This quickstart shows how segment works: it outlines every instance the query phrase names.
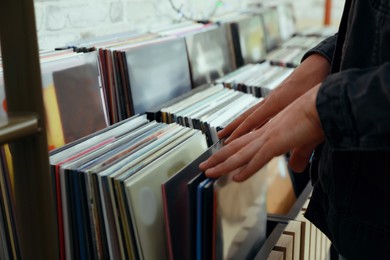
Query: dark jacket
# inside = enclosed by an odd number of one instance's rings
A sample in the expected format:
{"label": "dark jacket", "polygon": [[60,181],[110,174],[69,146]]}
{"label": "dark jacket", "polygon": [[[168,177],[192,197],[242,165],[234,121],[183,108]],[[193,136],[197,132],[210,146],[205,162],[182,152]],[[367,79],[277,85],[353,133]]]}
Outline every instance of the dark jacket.
{"label": "dark jacket", "polygon": [[326,138],[319,156],[318,149],[313,159],[311,175],[314,188],[310,204],[305,216],[329,237],[340,254],[349,259],[390,259],[390,0],[347,0],[338,34],[326,40],[307,53],[306,57],[315,52],[323,55],[331,61],[331,73],[322,84],[317,97],[317,108]]}

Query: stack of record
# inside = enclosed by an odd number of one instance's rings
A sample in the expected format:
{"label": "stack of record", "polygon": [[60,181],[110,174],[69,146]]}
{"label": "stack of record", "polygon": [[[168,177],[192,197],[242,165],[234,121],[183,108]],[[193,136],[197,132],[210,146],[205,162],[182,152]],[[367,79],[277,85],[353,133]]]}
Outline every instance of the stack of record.
{"label": "stack of record", "polygon": [[[267,0],[260,3],[250,3],[247,9],[243,12],[250,13],[260,13],[270,9],[272,10],[272,13],[276,8],[279,27],[280,38],[282,42],[288,39],[293,36],[296,32],[296,19],[293,5],[292,1],[288,0]],[[276,22],[276,20],[273,21]]]}
{"label": "stack of record", "polygon": [[254,95],[256,97],[266,97],[274,89],[285,79],[293,72],[292,68],[281,67],[277,66],[273,66],[268,62],[264,62],[259,64],[248,64],[222,78],[218,79],[215,83],[222,83],[225,87],[237,90]]}
{"label": "stack of record", "polygon": [[173,260],[180,259],[196,260],[221,259],[252,259],[265,240],[267,214],[266,205],[267,175],[264,169],[260,170],[247,181],[238,183],[232,180],[232,175],[224,176],[218,179],[208,179],[199,169],[199,164],[205,160],[223,146],[221,140],[194,161],[168,180],[162,186],[166,232],[168,245],[169,259]]}
{"label": "stack of record", "polygon": [[[142,114],[147,110],[191,90],[191,82],[185,40],[172,36],[163,37],[157,34],[151,33],[139,35],[130,35],[126,37],[112,35],[108,37],[96,40],[86,44],[84,48],[93,47],[98,51],[102,87],[107,107],[109,120],[110,124],[116,123],[129,117],[135,114]],[[80,48],[85,42],[77,44],[72,43]]]}
{"label": "stack of record", "polygon": [[308,27],[298,31],[297,34],[298,35],[306,36],[325,37],[329,37],[334,35],[338,30],[338,28],[334,26],[310,26]]}
{"label": "stack of record", "polygon": [[290,68],[296,68],[300,63],[304,55],[308,50],[309,49],[303,49],[295,47],[290,47],[292,48],[279,48],[271,52],[267,55],[266,60],[271,64],[275,66],[278,66]]}
{"label": "stack of record", "polygon": [[269,53],[266,58],[272,65],[288,67],[294,68],[299,65],[305,53],[310,49],[314,47],[326,38],[322,36],[306,36],[296,35],[283,43],[281,47]]}
{"label": "stack of record", "polygon": [[218,141],[217,131],[221,129],[236,118],[246,110],[258,102],[259,99],[251,95],[230,89],[225,88],[220,84],[215,86],[205,86],[185,95],[155,109],[148,112],[148,118],[168,123],[175,122],[188,127],[201,130],[206,134],[209,147]]}
{"label": "stack of record", "polygon": [[79,140],[52,152],[50,157],[51,171],[55,180],[55,187],[57,199],[57,210],[61,250],[61,259],[166,259],[167,255],[164,226],[161,185],[178,171],[193,161],[207,149],[206,139],[200,131],[183,127],[177,124],[166,124],[147,121],[146,116],[135,116],[85,138]]}
{"label": "stack of record", "polygon": [[227,73],[231,72],[235,67],[233,60],[234,53],[231,53],[230,45],[225,27],[215,24],[210,23],[206,24],[194,24],[189,26],[185,26],[169,30],[163,30],[157,33],[163,36],[173,36],[184,38],[186,43],[187,53],[190,66],[192,85],[193,88],[206,84],[212,83],[216,79],[223,76]]}
{"label": "stack of record", "polygon": [[271,7],[264,8],[261,12],[261,17],[263,21],[265,31],[267,51],[268,52],[273,50],[280,46],[282,39],[278,10],[276,6],[269,6]]}
{"label": "stack of record", "polygon": [[235,13],[214,18],[213,21],[222,25],[226,28],[226,32],[229,42],[234,62],[237,68],[249,63],[259,62],[264,60],[267,50],[267,45],[264,24],[259,13],[254,14],[250,13]]}
{"label": "stack of record", "polygon": [[13,190],[13,179],[11,174],[12,172],[8,166],[6,155],[6,151],[5,147],[1,147],[0,154],[0,259],[21,259],[21,254],[18,240],[18,236],[16,222],[15,202]]}
{"label": "stack of record", "polygon": [[283,1],[278,0],[276,3],[276,7],[278,11],[278,14],[280,26],[280,32],[282,40],[283,41],[287,40],[295,34],[297,29],[296,26],[296,19],[293,4],[293,2],[289,0]]}
{"label": "stack of record", "polygon": [[315,46],[327,37],[317,36],[304,36],[296,35],[283,43],[282,46],[284,48],[292,48],[309,49]]}
{"label": "stack of record", "polygon": [[[107,120],[106,113],[99,82],[99,75],[97,57],[97,53],[93,51],[88,53],[75,53],[72,49],[60,51],[45,51],[40,53],[41,76],[42,80],[44,105],[46,112],[46,119],[49,150],[51,150],[90,134],[102,129],[107,126]],[[1,72],[0,74],[0,101],[2,104],[0,111],[0,117],[6,116],[6,101],[4,83]]]}

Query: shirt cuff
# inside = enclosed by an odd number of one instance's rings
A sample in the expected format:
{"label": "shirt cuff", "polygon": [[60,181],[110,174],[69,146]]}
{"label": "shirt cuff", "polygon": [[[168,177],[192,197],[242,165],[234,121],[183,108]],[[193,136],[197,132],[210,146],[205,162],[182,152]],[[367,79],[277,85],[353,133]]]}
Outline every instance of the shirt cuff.
{"label": "shirt cuff", "polygon": [[330,64],[332,63],[333,54],[335,49],[337,38],[337,34],[334,35],[324,40],[317,45],[313,48],[306,52],[301,61],[302,62],[308,57],[311,55],[316,53],[321,55],[327,59]]}

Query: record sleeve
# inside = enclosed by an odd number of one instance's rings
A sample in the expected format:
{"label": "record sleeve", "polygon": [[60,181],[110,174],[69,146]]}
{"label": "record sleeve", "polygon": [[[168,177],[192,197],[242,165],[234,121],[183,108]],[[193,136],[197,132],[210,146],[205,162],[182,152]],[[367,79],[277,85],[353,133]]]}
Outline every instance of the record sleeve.
{"label": "record sleeve", "polygon": [[[143,127],[114,142],[110,143],[96,151],[91,151],[91,153],[79,159],[64,166],[68,169],[74,169],[69,172],[71,179],[69,190],[71,198],[70,202],[73,208],[72,212],[76,214],[71,214],[70,223],[77,224],[71,229],[75,232],[73,236],[74,240],[80,241],[79,251],[83,256],[104,254],[102,250],[98,250],[100,242],[97,237],[103,233],[98,231],[100,226],[99,220],[102,219],[97,212],[98,201],[96,200],[99,196],[93,196],[93,191],[94,187],[87,185],[88,179],[90,173],[88,169],[98,169],[104,166],[107,160],[113,162],[117,160],[118,154],[124,156],[129,152],[136,151],[137,145],[133,143],[143,141],[133,137],[137,134],[142,133],[146,127]],[[156,123],[150,123],[151,126],[156,125]],[[128,146],[135,147],[129,150]],[[81,226],[85,232],[80,231]],[[132,142],[129,143],[129,138]],[[114,253],[113,248],[111,253]],[[80,227],[77,229],[74,227]]]}
{"label": "record sleeve", "polygon": [[136,233],[143,259],[167,259],[168,255],[166,249],[166,243],[164,229],[163,211],[161,191],[161,184],[165,182],[170,176],[175,176],[177,172],[195,159],[207,149],[207,145],[204,137],[199,131],[197,133],[177,147],[164,155],[153,163],[142,170],[135,177],[126,181],[127,199],[131,206],[132,221],[135,227]]}
{"label": "record sleeve", "polygon": [[[53,77],[56,94],[64,137],[65,144],[102,129],[107,126],[98,78],[98,70],[95,63],[88,63],[63,70],[53,72]],[[96,56],[96,53],[91,54]]]}
{"label": "record sleeve", "polygon": [[173,39],[157,43],[131,48],[126,51],[126,58],[132,98],[132,102],[134,109],[134,113],[143,113],[158,106],[191,90],[191,84],[188,61],[184,39]]}
{"label": "record sleeve", "polygon": [[281,42],[281,36],[280,27],[277,8],[275,7],[267,7],[260,14],[263,21],[264,28],[266,40],[267,50],[268,52],[278,47]]}
{"label": "record sleeve", "polygon": [[149,143],[117,163],[109,167],[98,173],[100,189],[104,188],[101,193],[103,205],[106,213],[105,218],[110,218],[111,220],[107,219],[107,224],[115,223],[115,227],[121,249],[122,255],[126,258],[131,256],[139,260],[139,253],[136,244],[134,229],[130,220],[124,193],[122,185],[123,181],[131,177],[143,168],[164,154],[178,144],[192,135],[192,130],[181,127],[182,126],[171,124],[173,125],[160,125],[165,127],[165,133],[160,134]]}
{"label": "record sleeve", "polygon": [[[7,226],[5,218],[5,211],[3,202],[0,198],[0,258],[3,259],[10,259],[10,251],[9,238]],[[1,191],[1,186],[0,188],[0,193]]]}
{"label": "record sleeve", "polygon": [[[212,146],[195,160],[175,175],[165,182],[162,186],[165,226],[168,245],[169,259],[193,259],[194,255],[192,254],[195,244],[191,245],[189,237],[192,232],[193,227],[190,224],[190,207],[189,203],[190,199],[187,184],[201,172],[199,169],[199,164],[204,161],[221,148],[224,142],[220,141]],[[180,193],[180,197],[176,195]]]}
{"label": "record sleeve", "polygon": [[238,21],[237,22],[239,34],[240,48],[241,53],[243,61],[242,65],[250,63],[255,63],[263,61],[265,57],[267,51],[266,46],[265,34],[263,26],[262,21],[258,15],[251,15]]}
{"label": "record sleeve", "polygon": [[199,184],[197,190],[197,213],[196,211],[197,218],[196,225],[197,229],[196,250],[196,260],[205,260],[212,259],[212,255],[214,251],[213,229],[214,221],[214,196],[213,189],[214,179],[206,179]]}
{"label": "record sleeve", "polygon": [[233,65],[230,58],[231,54],[230,55],[225,28],[222,26],[213,25],[211,28],[187,35],[185,37],[191,72],[192,83],[192,87],[195,88],[203,84],[212,83],[215,79],[219,78],[232,71]]}
{"label": "record sleeve", "polygon": [[[61,254],[64,257],[66,251],[69,256],[71,251],[72,252],[68,214],[68,204],[66,188],[69,184],[66,185],[65,175],[63,166],[81,158],[87,154],[97,150],[110,143],[125,133],[145,124],[147,122],[146,118],[141,116],[142,117],[134,117],[114,126],[109,127],[98,132],[64,146],[51,152],[50,160],[51,166],[51,173],[55,175],[57,206],[57,212],[60,235],[60,239],[63,250]],[[66,227],[65,230],[62,226],[63,222]]]}
{"label": "record sleeve", "polygon": [[[41,62],[42,71],[43,91],[44,101],[46,109],[49,149],[50,150],[102,129],[107,126],[105,113],[98,81],[98,70],[97,66],[96,53],[88,53],[75,56],[65,57],[59,60],[47,62]],[[78,93],[76,96],[72,93]],[[76,121],[81,119],[82,122]]]}
{"label": "record sleeve", "polygon": [[117,231],[121,232],[126,246],[126,253],[133,256],[135,259],[139,259],[139,255],[142,253],[137,246],[137,242],[134,225],[131,220],[130,211],[126,198],[126,194],[123,182],[127,179],[135,177],[145,167],[156,160],[174,147],[193,134],[190,129],[183,128],[176,125],[176,131],[170,131],[160,138],[142,149],[144,151],[139,151],[133,154],[133,159],[127,158],[119,164],[123,165],[118,168],[114,165],[111,170],[114,173],[107,176],[111,179],[109,186],[112,192],[111,195],[112,204],[116,206],[118,213],[118,223],[123,227]]}
{"label": "record sleeve", "polygon": [[155,120],[159,122],[172,123],[169,119],[166,111],[162,111],[166,108],[174,105],[177,103],[186,102],[187,99],[196,94],[201,92],[206,89],[211,87],[211,85],[207,84],[204,85],[199,87],[183,94],[178,97],[171,99],[171,100],[160,105],[148,110],[146,113],[149,120]]}
{"label": "record sleeve", "polygon": [[190,229],[188,239],[189,239],[190,251],[190,256],[191,254],[193,260],[196,259],[196,246],[197,218],[197,189],[199,184],[206,179],[206,175],[202,172],[197,175],[192,180],[188,182],[187,186],[188,198],[189,199],[188,204],[188,209],[189,225]]}
{"label": "record sleeve", "polygon": [[204,255],[203,254],[203,244],[202,242],[204,230],[203,226],[206,219],[204,219],[204,215],[206,215],[206,213],[204,210],[204,205],[203,190],[207,183],[208,183],[212,180],[209,179],[205,179],[199,184],[197,188],[196,199],[196,260],[202,260]]}
{"label": "record sleeve", "polygon": [[253,257],[265,240],[267,215],[266,208],[266,199],[267,187],[266,178],[267,176],[264,168],[253,175],[247,181],[236,183],[232,178],[236,172],[233,172],[228,175],[223,176],[216,180],[214,185],[215,199],[215,216],[214,237],[216,242],[214,259],[245,259]]}
{"label": "record sleeve", "polygon": [[15,258],[20,258],[20,252],[16,227],[15,203],[14,198],[13,191],[6,167],[6,163],[4,159],[3,153],[0,162],[0,198],[2,210],[4,212],[3,217],[5,222],[4,223],[6,226],[6,232],[8,239],[6,240],[8,244],[8,250],[11,255]]}

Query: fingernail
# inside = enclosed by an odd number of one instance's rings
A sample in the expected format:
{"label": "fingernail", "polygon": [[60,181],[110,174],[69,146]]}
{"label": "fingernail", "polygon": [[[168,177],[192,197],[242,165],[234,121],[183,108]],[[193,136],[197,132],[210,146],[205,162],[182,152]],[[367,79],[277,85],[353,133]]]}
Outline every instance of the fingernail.
{"label": "fingernail", "polygon": [[241,174],[239,173],[233,176],[233,180],[236,182],[241,182],[242,181],[241,176]]}
{"label": "fingernail", "polygon": [[209,168],[211,169],[207,169],[205,172],[205,175],[208,176],[212,174],[213,172],[213,168]]}

